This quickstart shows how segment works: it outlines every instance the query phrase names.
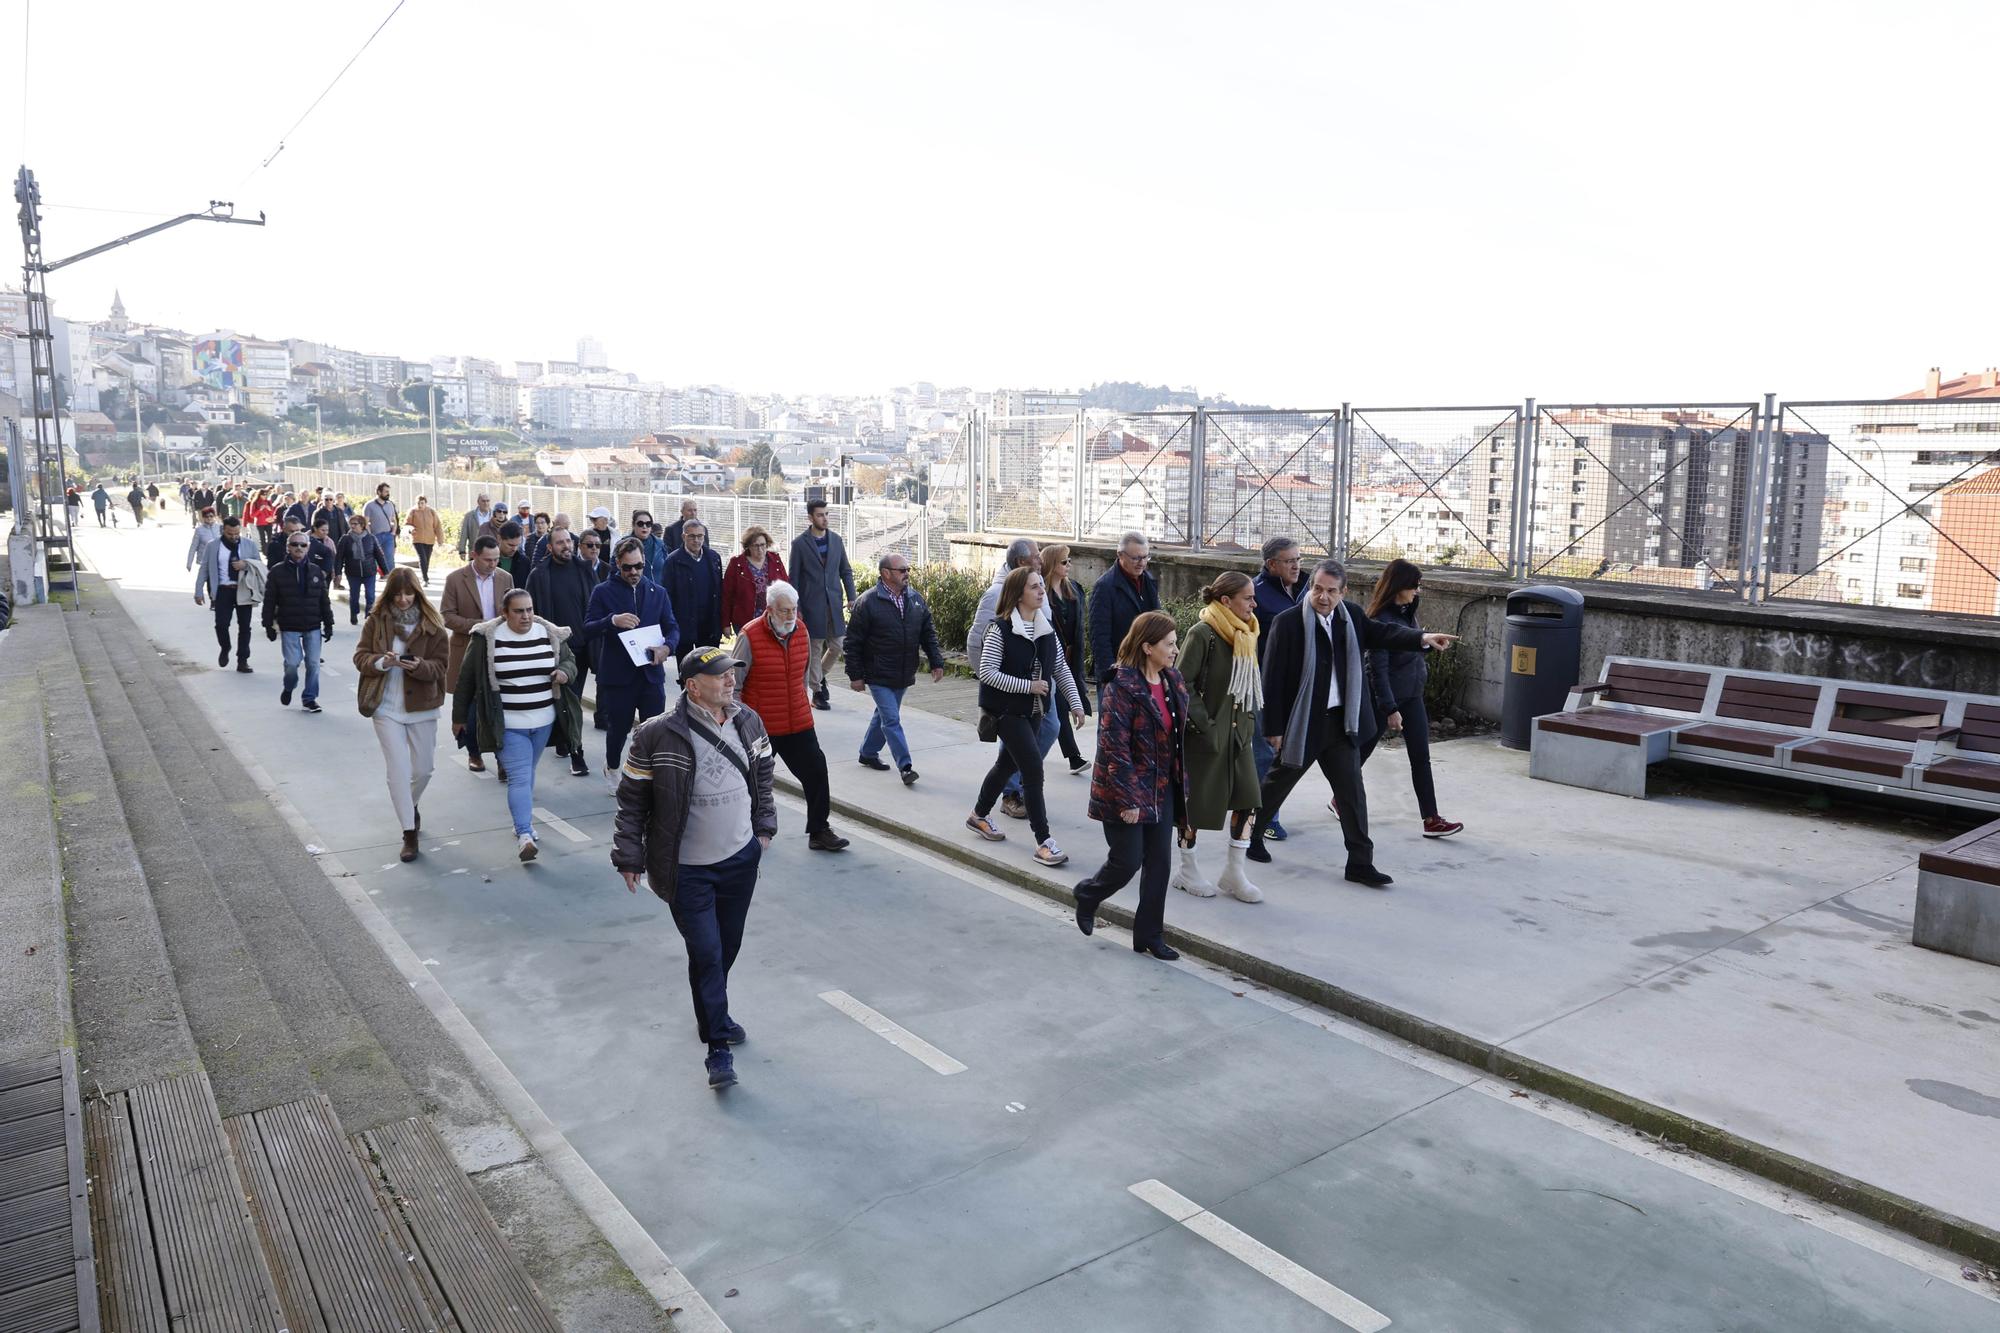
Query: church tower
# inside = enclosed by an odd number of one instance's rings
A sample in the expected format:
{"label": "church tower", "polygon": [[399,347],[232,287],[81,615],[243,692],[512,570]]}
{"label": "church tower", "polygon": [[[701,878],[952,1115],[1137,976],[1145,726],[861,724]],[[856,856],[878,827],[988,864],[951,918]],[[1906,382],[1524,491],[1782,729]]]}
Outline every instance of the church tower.
{"label": "church tower", "polygon": [[122,296],[115,288],[110,317],[105,326],[108,331],[122,335],[129,330],[129,322],[126,310],[122,302]]}

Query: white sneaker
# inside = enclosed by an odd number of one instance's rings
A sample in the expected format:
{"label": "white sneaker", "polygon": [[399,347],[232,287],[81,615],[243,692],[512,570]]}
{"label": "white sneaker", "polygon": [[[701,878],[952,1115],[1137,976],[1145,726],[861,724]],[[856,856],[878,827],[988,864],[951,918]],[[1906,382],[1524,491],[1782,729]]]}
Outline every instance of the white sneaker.
{"label": "white sneaker", "polygon": [[1035,851],[1034,857],[1039,864],[1050,867],[1062,865],[1069,859],[1066,853],[1062,852],[1052,839],[1044,839]]}
{"label": "white sneaker", "polygon": [[1221,891],[1244,903],[1258,903],[1264,900],[1263,893],[1247,878],[1246,855],[1249,844],[1247,839],[1231,840],[1225,870],[1217,884]]}
{"label": "white sneaker", "polygon": [[532,833],[523,835],[519,838],[519,859],[524,862],[535,860],[538,854],[538,844]]}
{"label": "white sneaker", "polygon": [[1217,886],[1206,879],[1198,865],[1194,848],[1178,847],[1177,867],[1170,885],[1199,898],[1209,898],[1217,895]]}
{"label": "white sneaker", "polygon": [[616,768],[605,768],[603,772],[606,783],[610,791],[615,795],[619,789],[621,778],[621,770]]}

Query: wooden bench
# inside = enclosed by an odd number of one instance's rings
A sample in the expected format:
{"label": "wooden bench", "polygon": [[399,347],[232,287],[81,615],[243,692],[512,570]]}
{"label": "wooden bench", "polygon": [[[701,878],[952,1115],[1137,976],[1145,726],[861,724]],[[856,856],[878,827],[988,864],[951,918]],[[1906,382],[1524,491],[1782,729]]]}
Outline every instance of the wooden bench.
{"label": "wooden bench", "polygon": [[1926,691],[1722,667],[1610,657],[1600,683],[1571,691],[1564,711],[1534,720],[1530,776],[1643,799],[1647,768],[1665,758],[1745,770],[1790,773],[1805,781],[2000,812],[2000,700],[1957,692]]}

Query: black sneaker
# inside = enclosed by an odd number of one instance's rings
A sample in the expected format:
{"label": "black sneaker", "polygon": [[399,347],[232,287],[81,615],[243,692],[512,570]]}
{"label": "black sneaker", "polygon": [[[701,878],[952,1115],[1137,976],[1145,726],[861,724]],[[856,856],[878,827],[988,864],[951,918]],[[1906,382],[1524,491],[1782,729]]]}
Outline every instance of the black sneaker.
{"label": "black sneaker", "polygon": [[1079,775],[1088,771],[1091,766],[1090,762],[1079,755],[1069,761],[1069,771],[1071,775]]}
{"label": "black sneaker", "polygon": [[900,771],[901,780],[905,786],[912,786],[917,782],[919,775],[912,765],[904,765]]}
{"label": "black sneaker", "polygon": [[708,1084],[711,1089],[719,1089],[734,1085],[738,1082],[733,1063],[733,1056],[726,1045],[711,1048],[705,1062],[708,1078]]}
{"label": "black sneaker", "polygon": [[293,687],[285,687],[281,689],[280,700],[282,706],[289,706],[292,700],[293,694]]}
{"label": "black sneaker", "polygon": [[246,659],[238,662],[235,669],[238,673],[245,674],[252,674],[253,670]]}
{"label": "black sneaker", "polygon": [[884,761],[878,756],[861,755],[858,759],[859,765],[877,771],[890,771],[891,765]]}
{"label": "black sneaker", "polygon": [[579,750],[571,753],[570,760],[570,771],[572,776],[587,777],[591,775],[590,765]]}
{"label": "black sneaker", "polygon": [[1393,878],[1372,867],[1350,868],[1345,874],[1346,880],[1377,889],[1385,888],[1393,883]]}
{"label": "black sneaker", "polygon": [[219,652],[218,659],[218,667],[225,668],[229,665],[229,650],[225,648]]}
{"label": "black sneaker", "polygon": [[323,710],[316,700],[311,701],[307,701],[302,704],[302,711],[311,714],[320,714]]}
{"label": "black sneaker", "polygon": [[741,1025],[732,1021],[719,1030],[716,1039],[726,1043],[731,1046],[741,1045],[747,1041],[747,1034]]}

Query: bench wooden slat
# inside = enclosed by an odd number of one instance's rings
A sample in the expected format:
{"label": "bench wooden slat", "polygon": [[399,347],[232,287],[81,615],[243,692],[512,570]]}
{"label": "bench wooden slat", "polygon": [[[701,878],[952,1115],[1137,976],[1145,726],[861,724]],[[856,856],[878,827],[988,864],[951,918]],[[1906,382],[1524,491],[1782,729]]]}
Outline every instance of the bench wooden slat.
{"label": "bench wooden slat", "polygon": [[1907,758],[1884,747],[1826,739],[1820,739],[1793,747],[1789,752],[1795,760],[1833,768],[1888,777],[1902,777]]}
{"label": "bench wooden slat", "polygon": [[1545,715],[1534,720],[1538,729],[1637,746],[1645,736],[1685,725],[1681,720],[1644,714],[1626,713],[1605,709],[1596,709],[1577,712]]}
{"label": "bench wooden slat", "polygon": [[1625,661],[1614,661],[1608,667],[1609,674],[1614,677],[1623,674],[1664,684],[1669,683],[1699,687],[1705,689],[1712,675],[1710,671],[1694,668],[1664,667]]}
{"label": "bench wooden slat", "polygon": [[1629,690],[1606,692],[1604,698],[1612,702],[1693,715],[1701,711],[1702,699]]}
{"label": "bench wooden slat", "polygon": [[1941,715],[1947,705],[1943,698],[1911,695],[1849,687],[1839,689],[1836,695],[1836,704],[1899,709],[1912,714]]}
{"label": "bench wooden slat", "polygon": [[1985,792],[2000,794],[2000,763],[1985,761],[1949,758],[1934,762],[1920,771],[1927,782]]}
{"label": "bench wooden slat", "polygon": [[1798,699],[1816,701],[1823,688],[1821,685],[1802,681],[1791,681],[1751,676],[1733,675],[1725,678],[1725,688]]}
{"label": "bench wooden slat", "polygon": [[1837,734],[1864,735],[1899,742],[1906,746],[1913,746],[1919,738],[1915,733],[1925,727],[1936,726],[1938,714],[1912,718],[1907,726],[1879,720],[1835,717],[1829,722],[1829,731]]}
{"label": "bench wooden slat", "polygon": [[1801,711],[1786,709],[1779,709],[1731,701],[1725,697],[1716,710],[1716,716],[1746,721],[1765,722],[1802,729],[1809,729],[1812,719],[1812,710]]}
{"label": "bench wooden slat", "polygon": [[1782,746],[1801,737],[1806,733],[1787,733],[1709,723],[1704,723],[1675,732],[1673,743],[1675,747],[1689,746],[1766,757],[1775,757]]}
{"label": "bench wooden slat", "polygon": [[1919,871],[1953,876],[1993,885],[2000,885],[2000,824],[1988,824],[1921,853],[1919,860]]}
{"label": "bench wooden slat", "polygon": [[1614,691],[1664,695],[1699,702],[1706,697],[1707,684],[1691,684],[1630,677],[1613,672],[1605,683]]}

